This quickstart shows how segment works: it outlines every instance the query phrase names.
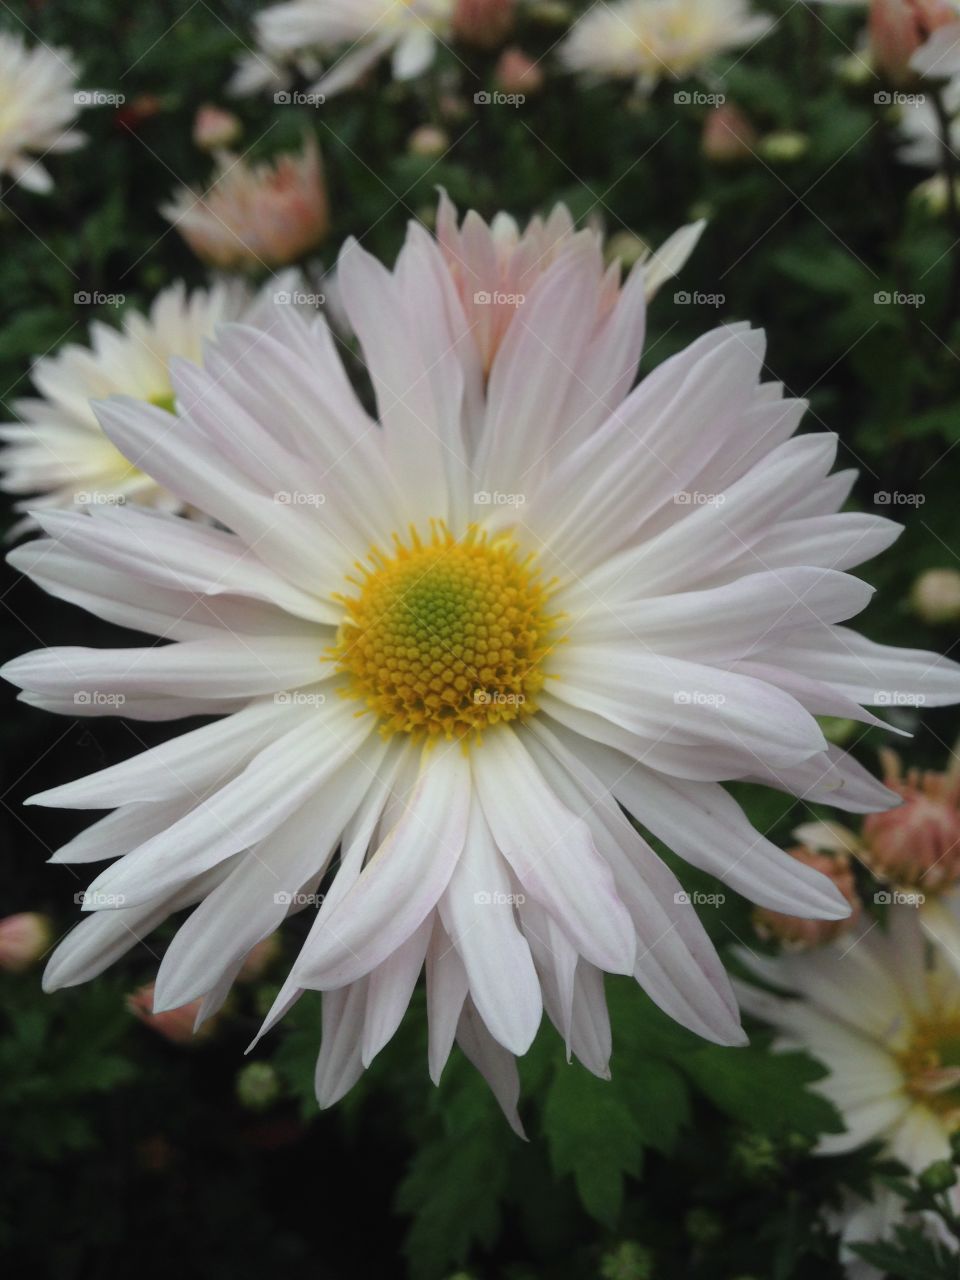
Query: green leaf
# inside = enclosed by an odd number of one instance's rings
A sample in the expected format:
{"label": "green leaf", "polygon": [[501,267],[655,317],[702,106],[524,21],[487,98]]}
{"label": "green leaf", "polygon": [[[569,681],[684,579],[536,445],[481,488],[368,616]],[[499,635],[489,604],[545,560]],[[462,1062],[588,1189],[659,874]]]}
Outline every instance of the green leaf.
{"label": "green leaf", "polygon": [[582,1201],[589,1214],[611,1229],[615,1227],[622,1207],[624,1174],[639,1176],[645,1135],[642,1124],[627,1098],[607,1081],[597,1079],[575,1063],[560,1068],[556,1073],[546,1100],[543,1122],[554,1168],[558,1174],[572,1174]]}
{"label": "green leaf", "polygon": [[825,1070],[805,1053],[772,1053],[755,1044],[745,1048],[726,1048],[708,1045],[685,1057],[679,1065],[713,1104],[730,1117],[756,1131],[775,1138],[797,1133],[811,1139],[825,1132],[841,1132],[843,1127],[837,1112],[826,1099],[809,1090],[808,1086],[825,1076]]}
{"label": "green leaf", "polygon": [[397,1192],[396,1207],[414,1219],[405,1241],[412,1280],[437,1280],[450,1266],[464,1264],[474,1244],[495,1241],[500,1229],[501,1204],[507,1189],[512,1151],[516,1142],[482,1078],[462,1059],[452,1060],[446,1070],[438,1104],[441,1133],[423,1139]]}

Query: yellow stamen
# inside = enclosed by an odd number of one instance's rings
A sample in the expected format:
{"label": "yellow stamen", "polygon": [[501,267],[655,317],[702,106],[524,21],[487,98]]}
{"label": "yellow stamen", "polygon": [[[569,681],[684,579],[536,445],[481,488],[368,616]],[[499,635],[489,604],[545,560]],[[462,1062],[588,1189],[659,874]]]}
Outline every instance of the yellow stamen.
{"label": "yellow stamen", "polygon": [[358,593],[336,597],[348,613],[329,656],[350,678],[346,690],[379,716],[383,734],[400,732],[452,739],[478,735],[488,726],[528,716],[536,710],[536,697],[546,678],[544,663],[553,646],[553,631],[560,617],[547,614],[547,601],[555,584],[543,582],[532,555],[523,558],[510,538],[487,536],[474,527],[458,541],[441,522],[432,522],[428,542],[412,526],[406,540],[394,534],[392,553],[374,548],[351,581]]}

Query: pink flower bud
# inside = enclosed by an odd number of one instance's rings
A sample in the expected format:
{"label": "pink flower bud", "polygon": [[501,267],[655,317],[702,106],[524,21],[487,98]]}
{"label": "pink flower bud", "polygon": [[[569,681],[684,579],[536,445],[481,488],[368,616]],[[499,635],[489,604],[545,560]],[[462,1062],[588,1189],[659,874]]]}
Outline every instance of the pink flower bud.
{"label": "pink flower bud", "polygon": [[747,158],[754,152],[758,137],[756,129],[743,111],[733,103],[725,103],[713,108],[705,119],[701,141],[701,151],[706,158],[717,163],[731,163]]}
{"label": "pink flower bud", "polygon": [[194,1025],[202,1002],[199,998],[181,1007],[154,1014],[154,984],[147,984],[127,997],[127,1008],[142,1022],[164,1038],[175,1044],[185,1045],[209,1033],[216,1019],[207,1020],[195,1034]]}
{"label": "pink flower bud", "polygon": [[199,258],[223,270],[269,268],[291,263],[316,247],[329,231],[328,201],[319,150],[314,139],[308,137],[300,155],[284,153],[272,163],[252,164],[223,152],[219,157],[219,175],[203,195],[184,187],[161,211],[175,226]]}
{"label": "pink flower bud", "polygon": [[960,880],[960,769],[956,764],[945,773],[912,769],[904,775],[900,760],[893,751],[882,752],[886,785],[903,797],[903,805],[886,812],[869,815],[864,821],[862,832],[865,860],[877,877],[899,887],[916,888],[929,892],[948,887]]}
{"label": "pink flower bud", "polygon": [[807,950],[831,941],[852,927],[860,917],[861,907],[849,858],[845,852],[830,853],[800,846],[787,851],[796,860],[828,877],[836,886],[851,905],[851,916],[841,920],[806,919],[758,907],[753,914],[754,926],[758,935],[765,940],[778,940],[785,948],[793,950]]}
{"label": "pink flower bud", "polygon": [[517,46],[510,46],[502,52],[495,68],[495,80],[498,87],[504,92],[510,94],[517,93],[529,96],[538,93],[545,83],[545,77],[542,67]]}
{"label": "pink flower bud", "polygon": [[503,42],[512,30],[515,18],[515,0],[457,0],[454,10],[452,22],[453,32],[457,39],[483,49],[493,49]]}
{"label": "pink flower bud", "polygon": [[207,151],[211,151],[231,146],[240,136],[242,129],[241,122],[235,114],[213,105],[206,104],[198,108],[193,127],[193,141],[198,148]]}
{"label": "pink flower bud", "polygon": [[19,913],[0,919],[0,970],[19,972],[28,968],[45,953],[51,939],[52,929],[47,917],[37,913]]}
{"label": "pink flower bud", "polygon": [[957,20],[957,10],[950,0],[871,0],[868,25],[872,58],[877,69],[895,82],[906,82],[913,78],[909,65],[911,57],[935,30]]}

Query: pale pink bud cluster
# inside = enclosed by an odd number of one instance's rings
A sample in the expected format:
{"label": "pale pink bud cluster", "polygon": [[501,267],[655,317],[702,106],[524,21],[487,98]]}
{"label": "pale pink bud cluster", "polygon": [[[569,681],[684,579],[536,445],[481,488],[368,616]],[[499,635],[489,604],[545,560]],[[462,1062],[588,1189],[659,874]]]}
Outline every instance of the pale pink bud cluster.
{"label": "pale pink bud cluster", "polygon": [[862,910],[849,857],[845,852],[828,852],[800,846],[786,851],[796,860],[828,877],[851,905],[851,914],[848,918],[839,920],[807,919],[778,912],[765,908],[756,908],[753,915],[754,926],[758,935],[765,940],[774,940],[790,950],[807,950],[830,942],[858,922]]}
{"label": "pale pink bud cluster", "polygon": [[936,29],[958,21],[957,7],[948,0],[870,0],[869,27],[870,50],[875,67],[895,83],[911,80],[910,60]]}
{"label": "pale pink bud cluster", "polygon": [[883,758],[886,785],[903,797],[903,805],[886,812],[869,815],[864,821],[862,835],[864,859],[878,877],[898,886],[917,887],[929,892],[948,887],[960,880],[960,769],[954,768],[945,773],[910,769],[905,775],[896,752],[884,751]]}
{"label": "pale pink bud cluster", "polygon": [[219,175],[205,195],[184,187],[161,212],[169,218],[199,258],[221,269],[252,269],[285,265],[302,257],[322,241],[330,228],[328,202],[319,150],[314,139],[307,139],[300,155],[284,153],[272,163],[250,165],[241,158],[224,153],[219,156]]}

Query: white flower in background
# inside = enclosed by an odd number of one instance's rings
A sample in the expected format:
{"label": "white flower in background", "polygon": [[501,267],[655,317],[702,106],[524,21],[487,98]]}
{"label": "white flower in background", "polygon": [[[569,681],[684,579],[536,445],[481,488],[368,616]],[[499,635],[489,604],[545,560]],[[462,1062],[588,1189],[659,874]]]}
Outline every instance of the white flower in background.
{"label": "white flower in background", "polygon": [[[933,169],[941,169],[944,163],[943,147],[938,119],[932,102],[926,96],[918,95],[920,100],[905,105],[898,110],[898,129],[904,141],[898,152],[900,159],[907,163]],[[943,102],[951,118],[950,133],[950,145],[954,151],[960,150],[960,75],[947,83],[943,90]]]}
{"label": "white flower in background", "polygon": [[602,78],[634,79],[645,92],[663,78],[680,79],[699,73],[714,57],[755,42],[769,30],[773,19],[752,12],[745,0],[616,0],[608,5],[600,0],[579,19],[560,48],[560,56],[568,69]]}
{"label": "white flower in background", "polygon": [[[518,310],[522,310],[535,283],[562,254],[579,252],[588,241],[602,246],[602,233],[589,228],[577,232],[569,209],[559,203],[545,220],[535,215],[521,233],[515,218],[500,212],[489,225],[471,210],[460,227],[457,210],[442,192],[437,217],[437,238],[454,282],[474,340],[479,346],[484,369],[489,370],[497,350]],[[693,251],[706,224],[701,221],[677,230],[656,252],[644,254],[645,291],[648,302],[666,280],[679,273]],[[618,299],[621,283],[619,266],[613,265],[606,278],[601,309],[610,310]]]}
{"label": "white flower in background", "polygon": [[816,714],[880,722],[862,707],[894,687],[937,705],[960,699],[960,667],[932,654],[883,648],[838,625],[864,607],[872,590],[844,571],[890,545],[898,527],[876,515],[840,513],[854,474],[831,474],[837,438],[796,432],[805,407],[763,381],[764,337],[746,326],[720,327],[664,362],[633,389],[643,340],[647,275],[639,265],[611,305],[600,244],[580,236],[540,275],[498,346],[488,377],[442,250],[415,224],[392,274],[352,241],[339,259],[339,290],[372,382],[376,419],[352,390],[325,322],[283,308],[270,335],[224,325],[201,367],[174,363],[177,416],[130,398],[97,407],[106,433],[131,462],[219,528],[129,506],[40,516],[49,537],[18,548],[10,561],[53,593],[170,642],[117,650],[50,648],[20,657],[4,669],[31,705],[69,714],[222,718],[120,764],[33,798],[40,804],[113,811],[54,855],[57,862],[114,861],[86,892],[87,919],[57,948],[44,979],[50,991],[94,977],[172,913],[194,906],[166,952],[157,978],[155,1009],[174,1009],[202,996],[204,1018],[219,1008],[247,954],[292,911],[323,901],[265,1026],[271,1026],[306,988],[325,992],[317,1093],[324,1106],[343,1096],[396,1030],[422,968],[426,968],[430,1072],[437,1079],[455,1039],[484,1074],[518,1128],[516,1055],[527,1051],[545,1008],[574,1054],[605,1077],[611,1045],[602,974],[631,974],[669,1015],[709,1040],[742,1042],[736,1006],[727,977],[686,894],[619,807],[690,862],[770,909],[834,920],[850,909],[835,885],[758,835],[721,783],[745,778],[859,813],[886,808],[896,797],[822,736]]}
{"label": "white flower in background", "polygon": [[396,80],[409,80],[421,74],[431,65],[436,53],[437,42],[452,39],[455,0],[290,0],[262,11],[256,21],[258,43],[275,59],[291,59],[323,49],[333,56],[325,73],[312,89],[329,97],[353,85],[384,56],[390,54],[393,75]]}
{"label": "white flower in background", "polygon": [[[843,1154],[869,1142],[882,1142],[884,1156],[898,1160],[915,1173],[950,1155],[949,1137],[960,1125],[960,978],[940,947],[929,947],[912,906],[892,906],[886,929],[875,925],[856,941],[845,938],[813,952],[763,957],[744,951],[738,957],[756,977],[790,995],[775,995],[744,983],[736,984],[742,1007],[780,1030],[777,1048],[806,1050],[827,1068],[829,1075],[813,1087],[835,1104],[847,1131],[821,1138],[817,1152],[823,1155]],[[878,1185],[870,1202],[850,1196],[838,1219],[849,1276],[878,1276],[848,1249],[852,1243],[883,1239],[903,1220],[903,1202],[893,1191]],[[960,1195],[956,1187],[949,1192],[955,1211],[960,1211]]]}
{"label": "white flower in background", "polygon": [[28,47],[20,35],[0,32],[0,174],[7,173],[21,186],[33,192],[46,193],[53,189],[53,182],[42,161],[46,155],[74,150],[86,141],[84,135],[71,129],[80,109],[76,96],[76,72],[71,51],[40,46]]}
{"label": "white flower in background", "polygon": [[0,488],[9,493],[30,495],[15,505],[20,512],[126,501],[173,510],[183,509],[179,499],[139,468],[130,463],[103,432],[89,401],[113,395],[131,396],[173,412],[175,403],[169,363],[174,356],[200,363],[205,342],[222,322],[235,321],[268,326],[275,293],[292,293],[299,283],[299,274],[289,272],[268,282],[257,295],[241,282],[220,282],[189,294],[181,282],[167,288],[157,296],[147,314],[126,310],[119,330],[95,320],[89,329],[90,345],[66,344],[55,355],[37,360],[32,369],[33,382],[40,395],[13,403],[19,422],[0,425],[0,437],[7,445],[0,453]]}
{"label": "white flower in background", "polygon": [[290,264],[318,246],[329,230],[329,208],[321,156],[314,137],[306,137],[300,154],[282,153],[269,162],[251,164],[243,158],[224,152],[218,155],[217,175],[209,189],[202,194],[183,186],[160,212],[173,224],[199,258],[220,269],[256,270]]}

